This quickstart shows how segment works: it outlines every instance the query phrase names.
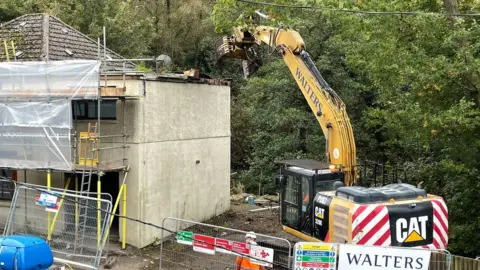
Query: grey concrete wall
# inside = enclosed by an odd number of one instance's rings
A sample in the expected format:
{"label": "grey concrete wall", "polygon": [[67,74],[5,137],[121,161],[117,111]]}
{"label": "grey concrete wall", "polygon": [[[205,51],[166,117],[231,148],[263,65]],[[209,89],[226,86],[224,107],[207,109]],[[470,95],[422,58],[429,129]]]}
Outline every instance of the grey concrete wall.
{"label": "grey concrete wall", "polygon": [[[138,105],[136,126],[138,142],[135,148],[129,149],[131,169],[128,179],[127,214],[130,213],[145,221],[161,225],[163,219],[170,216],[202,221],[224,212],[230,208],[230,87],[221,86],[146,81],[147,96]],[[146,246],[162,236],[160,230],[133,222],[127,221],[127,243],[140,247]],[[134,152],[139,153],[136,158]]]}
{"label": "grey concrete wall", "polygon": [[[230,208],[229,192],[230,188],[230,87],[199,84],[171,83],[152,81],[137,81],[127,81],[127,92],[130,87],[140,93],[145,85],[146,95],[143,99],[117,102],[117,120],[101,121],[101,135],[123,134],[123,123],[126,128],[128,148],[126,154],[130,168],[126,179],[127,189],[127,216],[160,225],[165,217],[169,216],[202,221],[224,212]],[[157,229],[127,220],[127,243],[142,248],[161,236],[161,232]],[[123,149],[101,151],[100,161],[121,159],[123,155]],[[101,139],[101,147],[118,145],[123,139]],[[87,131],[88,121],[75,121],[76,132]],[[119,85],[122,83],[109,81],[109,85]],[[124,178],[121,173],[119,181]],[[119,211],[123,211],[121,203]]]}

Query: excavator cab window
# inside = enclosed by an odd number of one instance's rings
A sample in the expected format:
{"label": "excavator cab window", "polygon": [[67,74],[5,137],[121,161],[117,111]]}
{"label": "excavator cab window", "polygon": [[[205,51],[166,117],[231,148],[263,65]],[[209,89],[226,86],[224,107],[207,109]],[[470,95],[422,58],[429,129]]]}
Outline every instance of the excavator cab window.
{"label": "excavator cab window", "polygon": [[335,190],[339,181],[343,181],[341,174],[332,172],[329,169],[327,164],[315,162],[316,166],[312,169],[312,166],[308,166],[308,162],[300,160],[289,161],[287,166],[282,166],[276,182],[280,184],[281,206],[281,223],[286,226],[308,235],[313,235],[313,201],[315,196],[318,192],[331,191]]}

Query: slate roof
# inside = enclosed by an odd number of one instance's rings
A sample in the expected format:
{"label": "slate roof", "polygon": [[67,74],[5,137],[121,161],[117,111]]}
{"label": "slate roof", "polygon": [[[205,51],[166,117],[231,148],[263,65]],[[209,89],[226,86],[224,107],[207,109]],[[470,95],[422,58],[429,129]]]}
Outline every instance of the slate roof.
{"label": "slate roof", "polygon": [[[6,56],[4,48],[3,40],[7,40],[10,49],[12,39],[15,44],[16,51],[23,51],[23,56],[16,61],[43,61],[48,54],[48,60],[97,59],[98,53],[98,48],[97,41],[90,38],[81,32],[66,24],[56,17],[46,14],[27,14],[7,22],[0,25],[0,61],[6,61]],[[113,59],[125,59],[124,57],[107,48],[107,55]],[[109,69],[120,68],[123,66],[123,62],[109,62]],[[134,68],[134,63],[127,63],[127,68]],[[103,57],[103,47],[101,44],[100,49]],[[10,61],[13,58],[10,50]],[[74,54],[69,56],[68,51]]]}

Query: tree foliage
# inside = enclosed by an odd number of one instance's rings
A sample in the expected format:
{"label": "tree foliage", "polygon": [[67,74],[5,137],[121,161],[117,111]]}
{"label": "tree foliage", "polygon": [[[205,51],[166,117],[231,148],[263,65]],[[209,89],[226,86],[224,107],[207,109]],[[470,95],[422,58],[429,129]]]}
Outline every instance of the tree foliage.
{"label": "tree foliage", "polygon": [[[293,9],[249,4],[233,0],[56,0],[2,0],[0,4],[0,23],[24,14],[35,12],[48,12],[95,39],[101,35],[103,25],[107,27],[108,47],[127,57],[169,55],[179,69],[196,68],[214,77],[233,79],[232,92],[232,169],[240,173],[240,178],[250,192],[256,192],[260,183],[266,192],[274,192],[273,179],[276,173],[275,159],[300,157],[324,159],[325,141],[320,128],[280,55],[266,49],[262,51],[264,66],[250,79],[244,80],[239,62],[227,61],[223,66],[215,65],[214,42],[222,34],[228,34],[233,26],[260,23],[275,26],[282,24],[292,27],[300,32],[315,63],[326,80],[345,102],[353,126],[359,161],[368,159],[408,168],[408,176],[413,183],[423,182],[428,192],[441,195],[446,199],[449,209],[450,248],[453,253],[473,256],[480,246],[480,204],[476,203],[476,197],[480,192],[480,141],[477,136],[480,132],[480,71],[480,26],[476,17],[455,17],[440,15],[366,15],[317,10]],[[340,9],[387,11],[414,11],[422,13],[480,12],[479,1],[427,0],[395,1],[303,0],[295,4]],[[253,16],[257,10],[270,15],[274,20],[258,22]],[[290,5],[292,0],[271,0],[275,3]]]}

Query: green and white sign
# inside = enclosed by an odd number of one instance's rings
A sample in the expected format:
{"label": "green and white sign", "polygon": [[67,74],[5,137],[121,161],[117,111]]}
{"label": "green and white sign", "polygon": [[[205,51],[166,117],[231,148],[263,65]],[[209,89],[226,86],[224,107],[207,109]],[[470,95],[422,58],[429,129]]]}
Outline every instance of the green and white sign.
{"label": "green and white sign", "polygon": [[194,236],[193,232],[183,231],[178,231],[177,234],[177,243],[187,245],[193,245],[193,240]]}

